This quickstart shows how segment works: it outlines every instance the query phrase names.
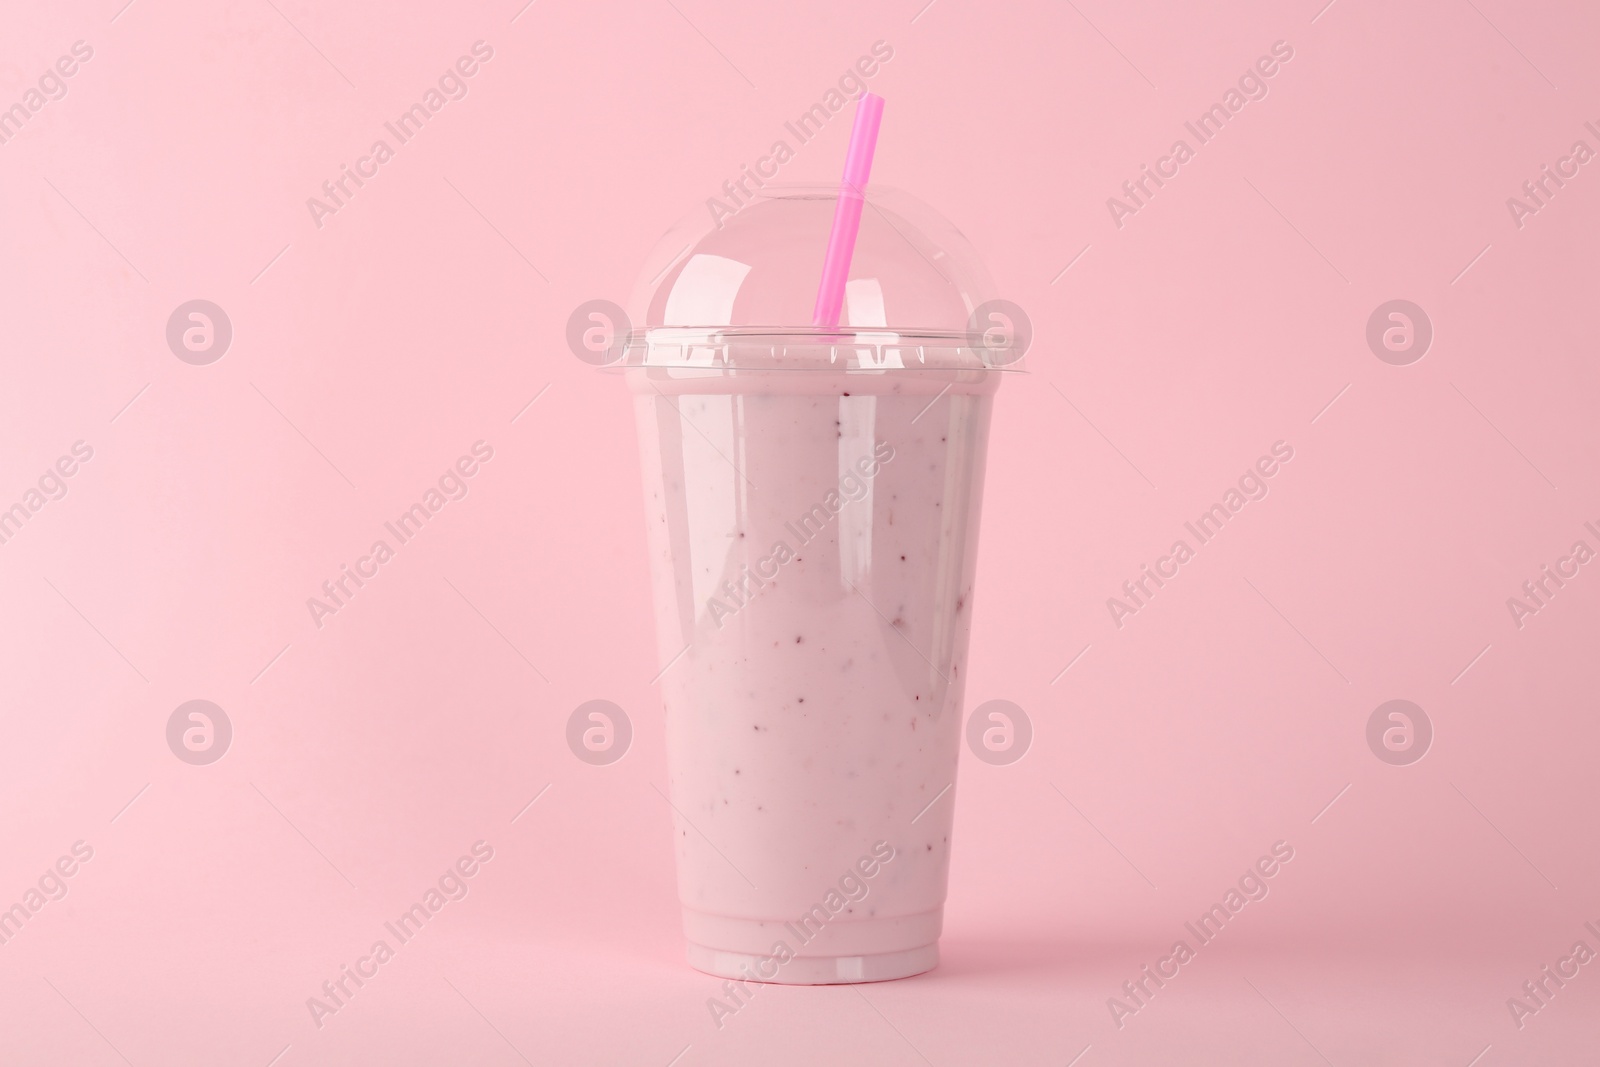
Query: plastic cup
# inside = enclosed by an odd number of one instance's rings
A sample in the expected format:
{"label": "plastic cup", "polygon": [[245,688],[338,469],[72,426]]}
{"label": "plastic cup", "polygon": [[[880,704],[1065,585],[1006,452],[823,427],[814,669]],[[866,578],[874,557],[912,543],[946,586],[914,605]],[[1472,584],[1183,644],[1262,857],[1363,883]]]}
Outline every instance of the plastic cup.
{"label": "plastic cup", "polygon": [[868,192],[841,324],[829,330],[783,324],[809,323],[818,251],[826,242],[838,190],[770,189],[719,228],[669,234],[635,298],[641,321],[623,360],[639,428],[680,896],[690,965],[726,978],[800,984],[872,981],[909,976],[935,967],[946,891],[986,446],[993,396],[1002,374],[968,336],[968,318],[983,299],[983,268],[959,234],[908,197]]}

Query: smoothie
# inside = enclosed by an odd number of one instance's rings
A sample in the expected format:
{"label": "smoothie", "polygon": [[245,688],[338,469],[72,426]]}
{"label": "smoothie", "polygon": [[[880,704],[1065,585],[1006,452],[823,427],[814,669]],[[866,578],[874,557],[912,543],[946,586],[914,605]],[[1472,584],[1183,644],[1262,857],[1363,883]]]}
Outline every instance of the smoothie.
{"label": "smoothie", "polygon": [[778,337],[752,368],[733,356],[713,368],[628,369],[639,427],[662,677],[679,888],[691,964],[716,975],[795,983],[867,981],[917,973],[935,966],[946,886],[986,438],[997,375],[969,356],[924,362],[884,350],[846,358],[807,337],[787,348]]}

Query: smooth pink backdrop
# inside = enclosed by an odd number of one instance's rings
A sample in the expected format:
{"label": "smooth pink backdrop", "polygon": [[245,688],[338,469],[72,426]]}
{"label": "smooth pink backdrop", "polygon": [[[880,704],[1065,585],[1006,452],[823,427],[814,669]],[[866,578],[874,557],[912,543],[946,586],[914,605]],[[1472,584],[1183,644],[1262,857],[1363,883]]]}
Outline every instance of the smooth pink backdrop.
{"label": "smooth pink backdrop", "polygon": [[[974,3],[473,2],[448,6],[258,0],[16,1],[0,12],[0,109],[15,103],[78,40],[94,54],[0,151],[0,506],[10,506],[79,439],[95,454],[0,551],[0,908],[82,839],[95,854],[0,952],[0,1062],[8,1064],[1081,1064],[1581,1064],[1600,1050],[1600,966],[1589,965],[1519,1030],[1505,1002],[1600,920],[1595,784],[1600,574],[1592,563],[1519,630],[1505,602],[1600,521],[1593,319],[1600,164],[1589,163],[1519,229],[1505,202],[1600,123],[1600,13],[1580,2]],[[566,351],[566,317],[585,299],[625,300],[645,254],[672,221],[716,194],[880,39],[895,53],[868,84],[888,102],[873,180],[913,191],[960,226],[1037,329],[1029,366],[996,399],[968,705],[1004,697],[1033,718],[1034,748],[1011,767],[963,759],[943,966],[927,977],[856,989],[767,989],[719,1031],[705,1006],[719,984],[682,964],[670,836],[634,433],[624,387]],[[1279,439],[1295,458],[1137,617],[1116,628],[1104,603]],[[1106,1004],[1279,839],[1296,857],[1225,932],[1119,1030]],[[342,611],[314,626],[305,603],[479,439],[495,457]],[[495,858],[336,1015],[315,1026],[305,1003],[480,838]],[[1280,39],[1295,53],[1227,127],[1119,229],[1105,204]],[[494,56],[340,211],[315,223],[306,205],[480,39]],[[634,748],[609,768],[580,764],[562,740],[571,709],[598,696],[629,711]],[[1389,767],[1366,747],[1367,716],[1392,697],[1423,706],[1436,734],[1422,762]],[[216,302],[232,320],[232,347],[208,367],[181,363],[165,344],[167,317],[192,298]],[[1367,316],[1397,297],[1426,309],[1435,339],[1419,363],[1391,367],[1366,347]],[[190,767],[166,747],[167,717],[188,699],[216,701],[235,729],[221,762]],[[841,116],[784,168],[785,181],[836,176],[849,126]]]}

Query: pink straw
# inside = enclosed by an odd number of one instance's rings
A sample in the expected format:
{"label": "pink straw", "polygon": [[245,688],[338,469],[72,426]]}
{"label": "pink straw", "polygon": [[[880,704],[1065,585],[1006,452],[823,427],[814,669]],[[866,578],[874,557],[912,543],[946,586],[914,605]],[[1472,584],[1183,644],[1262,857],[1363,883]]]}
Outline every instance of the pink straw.
{"label": "pink straw", "polygon": [[839,325],[846,285],[859,227],[864,199],[863,191],[868,181],[884,103],[881,97],[866,92],[858,103],[845,164],[844,173],[814,309],[813,325],[820,328],[834,328]]}

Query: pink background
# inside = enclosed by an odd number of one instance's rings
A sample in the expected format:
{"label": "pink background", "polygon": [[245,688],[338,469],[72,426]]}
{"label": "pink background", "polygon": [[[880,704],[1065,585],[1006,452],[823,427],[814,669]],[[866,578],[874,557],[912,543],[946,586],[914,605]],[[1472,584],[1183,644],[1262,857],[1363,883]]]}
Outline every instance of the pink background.
{"label": "pink background", "polygon": [[[15,503],[79,439],[94,455],[0,550],[1,908],[81,839],[95,854],[0,952],[0,1063],[245,1065],[470,1063],[1577,1064],[1600,1049],[1600,964],[1590,964],[1519,1031],[1505,1001],[1600,922],[1595,786],[1600,576],[1592,563],[1519,630],[1505,601],[1600,522],[1593,316],[1600,175],[1592,162],[1519,229],[1505,202],[1600,122],[1599,13],[1578,2],[1115,4],[736,4],[702,0],[454,4],[21,0],[0,13],[0,107],[10,107],[79,39],[94,55],[0,152],[4,253],[0,303],[0,507]],[[566,351],[566,317],[582,300],[623,299],[660,232],[756,159],[878,39],[895,53],[868,84],[889,100],[874,180],[911,190],[961,226],[1038,333],[1028,369],[997,397],[968,704],[1008,698],[1033,718],[1033,750],[1010,767],[963,759],[943,966],[916,980],[858,988],[768,988],[718,1031],[705,1005],[720,985],[681,963],[654,654],[634,435],[624,387]],[[1104,604],[1278,439],[1296,450],[1270,488],[1120,630]],[[1107,1002],[1279,839],[1296,857],[1222,935],[1119,1030]],[[319,1029],[305,1004],[478,839],[495,849],[471,886]],[[319,630],[304,604],[480,438],[495,455],[430,525]],[[1119,230],[1105,204],[1280,39],[1295,53],[1243,111]],[[494,49],[467,87],[319,229],[305,205],[479,39]],[[608,768],[580,764],[562,739],[568,713],[591,697],[617,701],[633,717],[634,749]],[[1436,734],[1422,762],[1390,767],[1366,747],[1367,717],[1392,697],[1424,707]],[[1425,308],[1436,337],[1419,363],[1381,363],[1364,341],[1373,308],[1401,297]],[[189,699],[216,701],[235,729],[221,762],[190,767],[166,747],[167,717]],[[226,309],[235,337],[211,366],[180,362],[163,338],[173,308],[200,297]],[[830,180],[849,132],[840,116],[784,169],[784,180]]]}

